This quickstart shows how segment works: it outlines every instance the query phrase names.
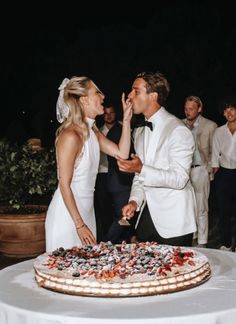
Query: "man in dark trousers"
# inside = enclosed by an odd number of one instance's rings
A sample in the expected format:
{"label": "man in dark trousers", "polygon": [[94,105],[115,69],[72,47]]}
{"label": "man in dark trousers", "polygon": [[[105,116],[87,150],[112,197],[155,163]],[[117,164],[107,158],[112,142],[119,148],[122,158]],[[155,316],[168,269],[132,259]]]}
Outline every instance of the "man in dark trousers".
{"label": "man in dark trousers", "polygon": [[[100,152],[100,158],[98,172],[96,180],[94,197],[94,201],[95,213],[97,225],[97,241],[99,242],[104,240],[104,234],[108,232],[108,230],[112,223],[114,216],[114,212],[112,204],[112,200],[108,191],[107,185],[108,171],[108,157],[104,152]],[[102,117],[103,119],[103,125],[98,129],[106,136],[110,129],[115,125],[116,121],[116,113],[112,106],[111,108],[107,107],[108,108],[104,108],[104,113]]]}
{"label": "man in dark trousers", "polygon": [[233,216],[235,219],[236,201],[236,97],[230,97],[224,99],[220,105],[220,111],[224,116],[226,123],[216,129],[213,136],[212,155],[212,162],[213,171],[215,175],[214,182],[217,207],[219,215],[219,226],[221,242],[220,249],[226,251],[235,251],[234,240],[235,236],[233,222]]}
{"label": "man in dark trousers", "polygon": [[[132,173],[130,174],[120,171],[118,167],[116,158],[110,157],[112,156],[107,156],[108,164],[108,172],[106,178],[106,189],[108,193],[105,201],[99,202],[105,205],[113,204],[112,205],[113,210],[110,214],[102,215],[101,220],[104,235],[103,238],[104,241],[110,241],[113,243],[120,243],[124,240],[129,242],[134,230],[134,221],[132,221],[130,226],[123,226],[118,223],[122,215],[122,208],[128,201],[130,193],[133,178],[134,174]],[[106,127],[109,129],[106,135],[112,142],[118,143],[121,135],[122,127],[121,123],[117,120],[116,115],[115,109],[113,105],[109,105],[104,108],[104,119]],[[134,153],[132,146],[130,153]],[[107,224],[111,224],[107,229]]]}

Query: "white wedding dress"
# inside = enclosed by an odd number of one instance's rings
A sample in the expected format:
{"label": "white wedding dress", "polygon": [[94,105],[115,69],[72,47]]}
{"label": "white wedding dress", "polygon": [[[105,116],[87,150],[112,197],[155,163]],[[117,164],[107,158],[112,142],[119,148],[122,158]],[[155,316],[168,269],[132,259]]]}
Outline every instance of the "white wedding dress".
{"label": "white wedding dress", "polygon": [[[92,232],[96,239],[96,225],[94,209],[94,188],[98,169],[100,153],[99,144],[96,136],[92,128],[94,120],[86,118],[89,125],[90,134],[89,138],[85,143],[79,158],[76,161],[71,186],[78,209],[83,220]],[[57,188],[48,209],[45,223],[46,241],[46,252],[50,252],[60,247],[67,248],[71,248],[74,246],[80,246],[81,242],[76,230],[75,225],[65,205],[59,188]]]}

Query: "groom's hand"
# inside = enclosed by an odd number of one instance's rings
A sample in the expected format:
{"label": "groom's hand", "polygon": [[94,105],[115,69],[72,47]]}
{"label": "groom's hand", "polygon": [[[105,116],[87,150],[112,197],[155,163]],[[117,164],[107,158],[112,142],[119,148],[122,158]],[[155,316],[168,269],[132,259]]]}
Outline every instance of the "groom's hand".
{"label": "groom's hand", "polygon": [[118,167],[119,165],[119,170],[124,172],[133,173],[140,173],[143,165],[139,157],[134,154],[131,155],[131,160],[127,160],[123,159],[118,156],[116,156]]}
{"label": "groom's hand", "polygon": [[135,214],[135,212],[137,208],[137,203],[134,201],[130,201],[129,203],[122,208],[122,213],[123,217],[128,218],[126,219],[131,219]]}

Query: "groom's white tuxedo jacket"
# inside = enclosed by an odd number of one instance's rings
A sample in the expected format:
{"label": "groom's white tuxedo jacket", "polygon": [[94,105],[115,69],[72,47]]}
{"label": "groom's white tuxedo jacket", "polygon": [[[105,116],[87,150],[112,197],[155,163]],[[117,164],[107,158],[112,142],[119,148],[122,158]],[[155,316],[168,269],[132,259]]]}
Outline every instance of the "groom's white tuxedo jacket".
{"label": "groom's white tuxedo jacket", "polygon": [[157,231],[162,237],[167,238],[185,235],[196,231],[196,223],[195,219],[196,209],[196,205],[194,191],[189,179],[189,175],[194,149],[194,140],[191,131],[185,126],[183,122],[165,110],[162,106],[149,120],[153,123],[153,132],[147,127],[141,127],[134,130],[134,142],[136,155],[141,159],[143,166],[140,174],[136,174],[134,177],[129,201],[133,200],[137,202],[139,208],[142,212],[142,207],[147,203],[152,219]]}

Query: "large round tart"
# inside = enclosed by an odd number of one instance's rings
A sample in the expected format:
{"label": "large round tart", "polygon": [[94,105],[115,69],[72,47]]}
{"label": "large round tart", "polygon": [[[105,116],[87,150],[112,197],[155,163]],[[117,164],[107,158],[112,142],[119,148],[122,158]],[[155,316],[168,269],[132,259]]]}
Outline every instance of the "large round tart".
{"label": "large round tart", "polygon": [[203,283],[210,278],[211,274],[210,266],[206,256],[198,251],[190,248],[162,245],[152,242],[143,242],[135,244],[127,244],[124,242],[118,245],[114,245],[109,242],[102,242],[97,245],[93,246],[74,247],[70,249],[59,248],[51,253],[45,253],[37,257],[34,262],[35,277],[39,286],[58,292],[69,294],[89,296],[118,297],[139,296],[171,293],[195,287]]}

